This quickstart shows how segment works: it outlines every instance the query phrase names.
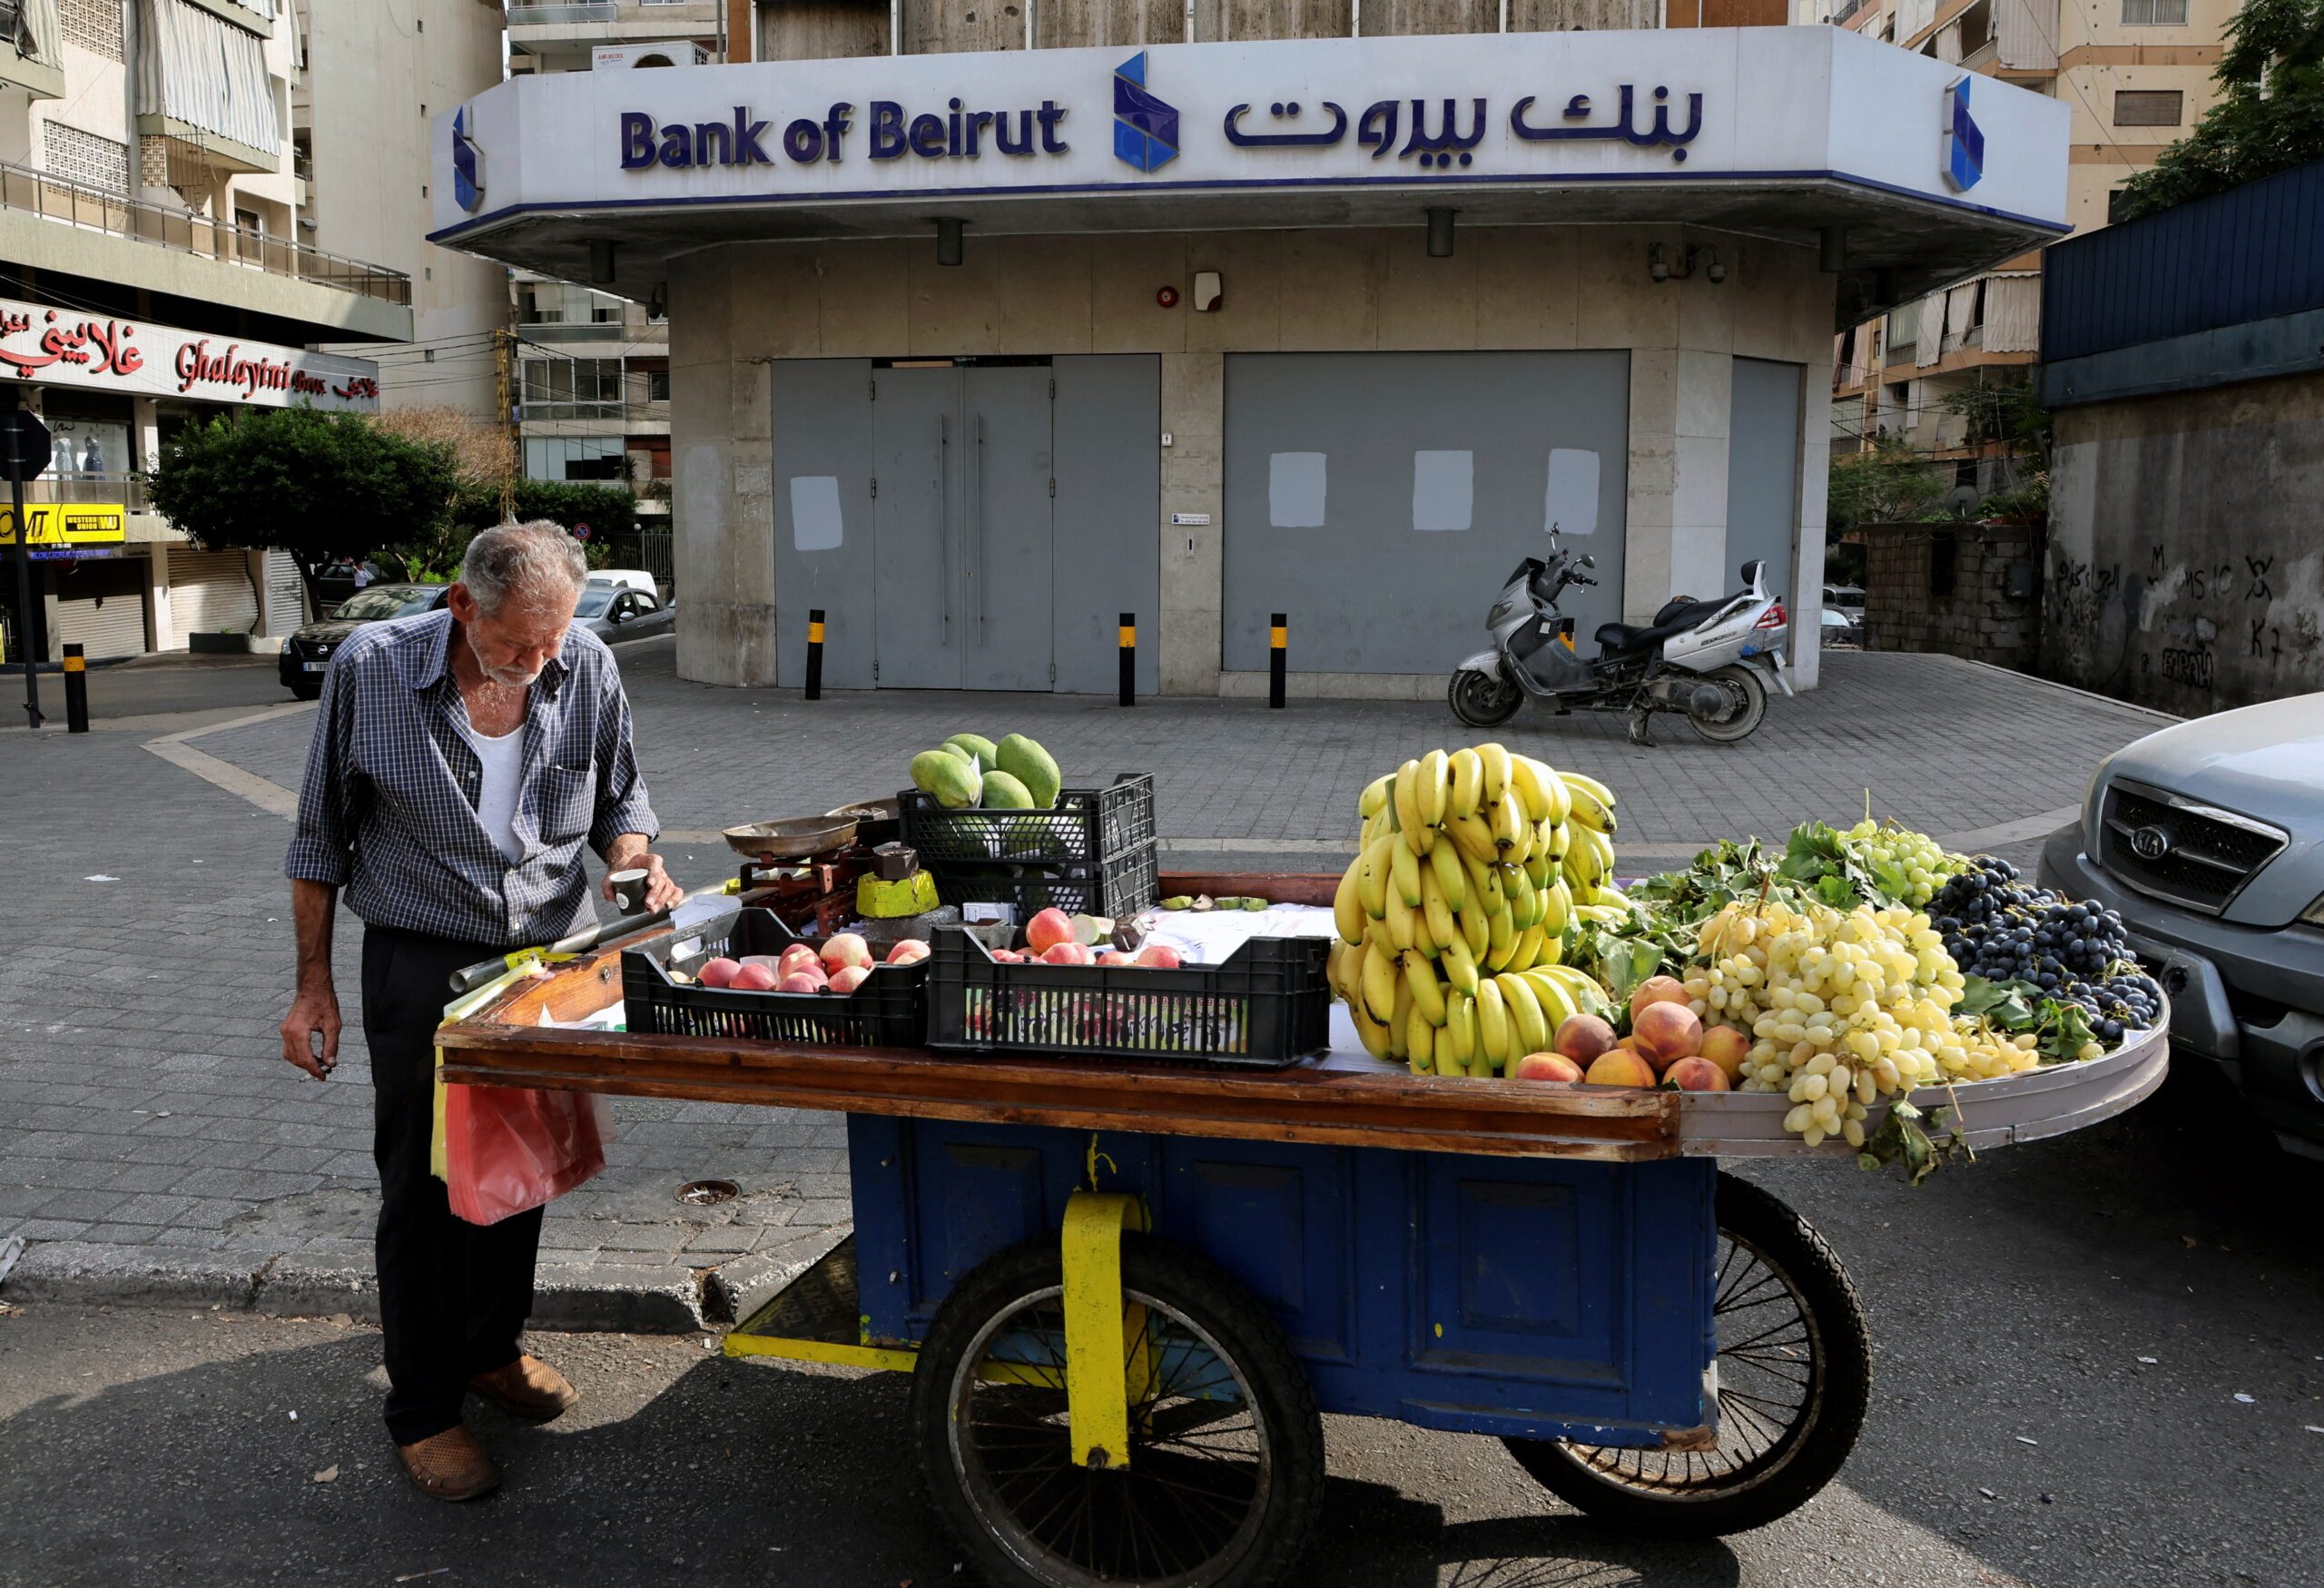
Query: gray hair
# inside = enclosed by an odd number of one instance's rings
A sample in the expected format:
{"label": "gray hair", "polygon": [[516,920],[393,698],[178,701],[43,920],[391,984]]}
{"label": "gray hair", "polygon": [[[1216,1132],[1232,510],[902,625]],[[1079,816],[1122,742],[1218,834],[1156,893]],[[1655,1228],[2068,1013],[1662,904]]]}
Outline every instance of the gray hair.
{"label": "gray hair", "polygon": [[546,519],[519,524],[503,523],[479,532],[468,545],[459,576],[486,616],[496,616],[508,600],[521,592],[577,593],[586,581],[586,562],[582,545],[560,525]]}

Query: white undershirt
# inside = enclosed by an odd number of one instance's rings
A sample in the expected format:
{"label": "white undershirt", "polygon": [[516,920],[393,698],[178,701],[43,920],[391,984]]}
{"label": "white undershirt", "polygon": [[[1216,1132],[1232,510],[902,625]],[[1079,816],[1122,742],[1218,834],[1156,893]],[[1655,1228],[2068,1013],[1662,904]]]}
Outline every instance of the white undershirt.
{"label": "white undershirt", "polygon": [[525,850],[514,833],[513,825],[518,804],[524,725],[520,726],[499,737],[487,737],[469,727],[467,734],[480,760],[480,779],[476,814],[488,835],[511,865],[521,859]]}

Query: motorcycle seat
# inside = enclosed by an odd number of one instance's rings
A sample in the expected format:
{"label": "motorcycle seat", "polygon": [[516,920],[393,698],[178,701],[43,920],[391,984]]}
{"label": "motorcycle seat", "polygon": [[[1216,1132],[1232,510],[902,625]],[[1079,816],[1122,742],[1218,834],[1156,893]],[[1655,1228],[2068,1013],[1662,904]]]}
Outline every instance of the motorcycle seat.
{"label": "motorcycle seat", "polygon": [[1698,601],[1681,598],[1667,605],[1656,614],[1656,621],[1648,626],[1609,622],[1595,631],[1594,638],[1604,655],[1614,656],[1647,649],[1694,626],[1725,605],[1725,601]]}

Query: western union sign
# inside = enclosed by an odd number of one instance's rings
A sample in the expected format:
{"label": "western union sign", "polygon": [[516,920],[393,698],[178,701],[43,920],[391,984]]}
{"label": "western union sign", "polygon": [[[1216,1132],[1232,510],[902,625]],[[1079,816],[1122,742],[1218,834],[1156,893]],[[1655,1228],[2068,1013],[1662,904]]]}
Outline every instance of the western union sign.
{"label": "western union sign", "polygon": [[[127,510],[124,504],[103,503],[99,504],[29,504],[25,509],[31,523],[29,540],[34,546],[67,546],[112,544],[124,542]],[[0,504],[0,547],[17,544],[17,528],[14,508]]]}

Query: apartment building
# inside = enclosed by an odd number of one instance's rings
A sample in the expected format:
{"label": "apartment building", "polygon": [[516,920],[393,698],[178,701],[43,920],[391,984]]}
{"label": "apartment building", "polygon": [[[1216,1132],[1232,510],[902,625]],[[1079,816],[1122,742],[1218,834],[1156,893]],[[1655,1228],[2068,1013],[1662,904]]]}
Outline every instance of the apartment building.
{"label": "apartment building", "polygon": [[412,280],[401,268],[334,247],[329,232],[310,225],[313,192],[293,133],[291,104],[302,84],[296,30],[283,0],[0,0],[0,373],[10,404],[39,411],[54,438],[54,462],[28,488],[28,526],[0,525],[0,589],[14,590],[15,557],[31,560],[40,598],[24,634],[10,600],[4,632],[9,654],[55,656],[64,642],[80,641],[93,659],[185,646],[192,633],[283,634],[302,619],[300,582],[288,557],[201,551],[148,511],[141,475],[177,428],[238,407],[300,404],[370,411],[379,405],[376,361],[312,350],[405,343],[413,336]]}
{"label": "apartment building", "polygon": [[[520,270],[512,272],[517,387],[525,473],[538,479],[627,482],[638,492],[641,518],[667,518],[671,478],[668,320],[661,298],[637,302]],[[751,0],[583,0],[582,4],[512,0],[507,8],[508,70],[511,77],[695,67],[751,57]]]}
{"label": "apartment building", "polygon": [[[2238,7],[2226,0],[1802,0],[1819,13],[1801,20],[1825,21],[1960,68],[2041,93],[2067,105],[2073,115],[2066,214],[2077,232],[2104,226],[2122,184],[2193,128],[2216,97],[2211,77],[2219,59],[2224,25]],[[1856,451],[1886,434],[1957,465],[1962,483],[1984,491],[2002,488],[1994,443],[1973,444],[1967,419],[1946,409],[1945,394],[1983,383],[2024,380],[2040,347],[2041,252],[2034,251],[1856,326],[1836,339],[1833,366],[1833,446]]]}

